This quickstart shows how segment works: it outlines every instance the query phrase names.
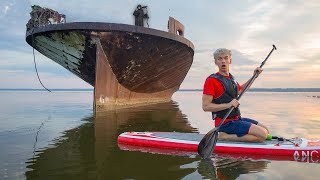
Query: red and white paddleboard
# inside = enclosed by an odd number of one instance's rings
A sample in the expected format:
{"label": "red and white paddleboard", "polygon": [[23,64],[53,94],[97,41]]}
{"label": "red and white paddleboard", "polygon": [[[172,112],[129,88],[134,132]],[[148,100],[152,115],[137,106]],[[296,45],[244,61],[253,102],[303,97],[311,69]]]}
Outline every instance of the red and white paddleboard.
{"label": "red and white paddleboard", "polygon": [[[310,140],[302,138],[296,138],[289,141],[289,140],[280,141],[276,139],[272,140],[267,140],[262,143],[242,142],[218,141],[214,149],[214,153],[226,153],[239,154],[256,155],[279,156],[285,156],[294,157],[295,160],[305,157],[320,157],[320,139],[316,139]],[[151,148],[155,148],[159,149],[179,151],[190,152],[197,152],[198,144],[205,134],[189,133],[167,132],[124,132],[118,136],[118,141],[119,147],[128,147],[132,146],[144,148],[146,147]]]}

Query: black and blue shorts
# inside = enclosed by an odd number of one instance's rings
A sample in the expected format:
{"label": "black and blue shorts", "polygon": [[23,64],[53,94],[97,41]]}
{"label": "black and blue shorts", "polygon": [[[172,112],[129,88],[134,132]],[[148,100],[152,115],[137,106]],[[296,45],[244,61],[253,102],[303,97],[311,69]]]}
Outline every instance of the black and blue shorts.
{"label": "black and blue shorts", "polygon": [[228,134],[235,134],[239,137],[241,137],[249,133],[249,129],[253,123],[254,124],[257,125],[258,123],[257,121],[249,118],[240,118],[239,120],[235,120],[228,122],[220,127],[219,132],[224,132]]}

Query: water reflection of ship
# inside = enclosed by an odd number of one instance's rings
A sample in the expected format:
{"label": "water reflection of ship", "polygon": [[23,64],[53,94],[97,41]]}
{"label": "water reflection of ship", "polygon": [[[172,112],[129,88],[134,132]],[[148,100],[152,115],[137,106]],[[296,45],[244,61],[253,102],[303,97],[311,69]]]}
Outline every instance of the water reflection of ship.
{"label": "water reflection of ship", "polygon": [[[180,179],[195,171],[195,168],[187,169],[180,169],[181,164],[191,163],[193,160],[187,157],[172,157],[164,155],[154,154],[148,154],[136,152],[120,151],[117,145],[117,138],[120,133],[130,130],[139,131],[166,131],[195,132],[196,130],[189,125],[185,116],[174,102],[168,102],[146,107],[139,107],[127,109],[123,109],[106,113],[99,113],[94,117],[89,117],[82,120],[87,122],[76,128],[66,131],[63,136],[56,139],[48,148],[37,150],[36,156],[27,162],[30,171],[26,172],[27,179],[46,179],[48,176],[53,177],[60,177],[63,179],[127,179],[154,179],[154,177],[166,179],[168,175],[170,179]],[[172,169],[173,173],[168,173],[168,168]]]}
{"label": "water reflection of ship", "polygon": [[170,101],[172,94],[179,89],[180,84],[181,84],[190,68],[193,61],[194,47],[192,43],[184,37],[184,26],[178,21],[170,17],[168,23],[168,32],[158,30],[135,25],[93,22],[78,22],[66,23],[66,16],[59,13],[48,8],[42,8],[39,6],[32,6],[31,18],[27,25],[26,40],[28,44],[44,55],[62,66],[89,84],[94,87],[94,99],[96,111],[103,111],[121,107]]}

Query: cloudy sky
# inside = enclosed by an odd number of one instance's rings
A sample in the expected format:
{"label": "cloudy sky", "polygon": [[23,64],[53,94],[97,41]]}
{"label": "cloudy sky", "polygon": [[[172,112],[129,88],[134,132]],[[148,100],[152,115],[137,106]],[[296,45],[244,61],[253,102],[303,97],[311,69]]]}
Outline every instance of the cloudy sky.
{"label": "cloudy sky", "polygon": [[[195,47],[194,63],[180,88],[202,88],[205,78],[216,70],[213,61],[212,52],[217,48],[222,47],[231,48],[233,55],[232,71],[239,82],[243,82],[252,76],[253,69],[259,65],[272,48],[272,44],[276,45],[278,50],[274,52],[264,67],[264,71],[253,86],[259,88],[300,88],[305,87],[320,88],[320,0],[271,0],[267,1],[249,0],[245,1],[233,0],[218,1],[214,0],[177,0],[173,1],[167,0],[158,1],[154,0],[120,0],[116,1],[106,0],[94,0],[90,1],[80,0],[0,0],[0,88],[42,88],[37,78],[34,67],[32,49],[25,41],[25,25],[30,17],[31,5],[35,4],[53,9],[66,15],[68,22],[104,22],[133,24],[132,13],[137,4],[148,5],[150,18],[149,23],[151,28],[167,31],[167,20],[170,15],[185,25],[185,37],[194,43]],[[86,83],[60,66],[36,51],[35,55],[40,78],[45,86],[49,88],[92,88]]]}

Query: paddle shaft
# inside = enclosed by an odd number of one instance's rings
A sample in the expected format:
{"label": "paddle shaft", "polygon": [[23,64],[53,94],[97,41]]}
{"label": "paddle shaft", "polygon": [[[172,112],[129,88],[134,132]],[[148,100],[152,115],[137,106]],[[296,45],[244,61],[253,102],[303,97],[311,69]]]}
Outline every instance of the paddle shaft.
{"label": "paddle shaft", "polygon": [[[241,92],[239,96],[238,95],[237,100],[241,100],[240,99],[244,93],[248,90],[251,85],[258,76],[258,73],[256,72],[254,72],[254,74],[244,88]],[[218,130],[230,114],[234,109],[236,107],[232,106],[224,117],[219,124],[218,128],[215,130],[219,131]],[[263,62],[261,63],[260,68],[262,68],[267,60],[274,50],[276,50],[276,46],[274,44],[272,49],[267,56]]]}

